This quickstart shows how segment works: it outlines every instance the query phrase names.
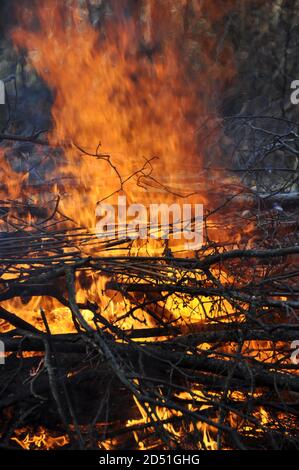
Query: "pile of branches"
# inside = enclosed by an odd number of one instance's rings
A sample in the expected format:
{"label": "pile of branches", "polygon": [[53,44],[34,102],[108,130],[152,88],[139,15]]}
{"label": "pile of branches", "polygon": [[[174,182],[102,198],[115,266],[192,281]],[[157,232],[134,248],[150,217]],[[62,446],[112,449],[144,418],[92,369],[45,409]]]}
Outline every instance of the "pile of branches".
{"label": "pile of branches", "polygon": [[[160,256],[132,256],[128,240],[99,240],[85,229],[67,226],[57,200],[50,215],[29,226],[22,214],[29,211],[36,214],[37,207],[2,201],[2,217],[10,226],[10,231],[2,233],[0,240],[0,298],[1,340],[5,346],[6,359],[1,371],[0,386],[1,434],[0,447],[5,448],[53,448],[106,449],[110,448],[207,449],[293,449],[299,447],[299,381],[297,360],[291,360],[294,342],[299,340],[298,261],[299,246],[295,237],[286,236],[286,217],[266,208],[260,229],[233,244],[211,242],[208,229],[228,217],[214,211],[206,215],[205,245],[188,257],[165,249]],[[74,331],[56,333],[52,332],[51,311],[39,306],[39,319],[19,314],[17,299],[21,299],[23,307],[35,297],[53,299],[70,312]],[[248,224],[246,220],[255,211],[253,206],[234,221],[239,234]],[[93,295],[77,296],[78,290],[89,290],[93,284],[97,286]],[[231,215],[239,213],[234,205]]]}

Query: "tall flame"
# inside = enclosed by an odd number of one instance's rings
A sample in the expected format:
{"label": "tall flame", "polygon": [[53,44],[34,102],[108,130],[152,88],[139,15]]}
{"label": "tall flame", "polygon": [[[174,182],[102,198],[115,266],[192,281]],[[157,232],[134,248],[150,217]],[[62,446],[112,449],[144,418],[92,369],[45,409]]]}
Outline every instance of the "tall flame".
{"label": "tall flame", "polygon": [[[21,25],[13,31],[13,39],[18,46],[27,48],[29,61],[56,95],[52,111],[54,125],[50,137],[51,144],[66,143],[65,160],[57,162],[56,173],[72,178],[61,205],[67,215],[85,226],[93,227],[96,202],[121,189],[122,182],[145,166],[148,175],[153,164],[152,185],[159,186],[159,180],[167,175],[167,186],[172,185],[183,175],[196,175],[201,168],[204,148],[198,140],[197,131],[203,121],[213,116],[211,102],[213,94],[233,73],[230,63],[229,48],[225,47],[215,63],[212,56],[212,50],[215,45],[209,24],[224,15],[224,9],[214,2],[193,1],[195,19],[204,23],[198,32],[190,32],[191,27],[185,24],[187,2],[181,0],[161,2],[154,0],[140,2],[136,12],[126,13],[127,2],[111,2],[113,15],[108,15],[99,32],[92,27],[79,1],[63,2],[53,0],[36,2],[39,26],[33,28],[32,10],[24,8],[20,11]],[[137,202],[145,202],[149,197],[146,192],[133,196],[137,178],[131,178],[127,183],[130,200],[139,198]],[[89,156],[77,148],[93,154],[98,150],[98,158]],[[192,67],[192,54],[197,56],[198,64]],[[184,184],[188,193],[188,177],[184,176]],[[201,194],[200,203],[205,199]]]}

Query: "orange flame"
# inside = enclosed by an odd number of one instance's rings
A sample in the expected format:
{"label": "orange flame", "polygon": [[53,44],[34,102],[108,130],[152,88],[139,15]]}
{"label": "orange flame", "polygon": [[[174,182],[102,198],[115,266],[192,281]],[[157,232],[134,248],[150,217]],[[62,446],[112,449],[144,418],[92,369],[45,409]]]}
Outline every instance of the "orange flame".
{"label": "orange flame", "polygon": [[[28,61],[52,90],[55,97],[52,110],[53,128],[49,135],[50,144],[64,146],[64,157],[57,157],[55,175],[65,179],[61,201],[61,210],[80,225],[93,230],[95,226],[95,211],[97,202],[124,189],[131,202],[149,203],[153,197],[160,202],[178,201],[178,192],[182,194],[180,186],[182,178],[190,201],[206,202],[205,194],[196,195],[193,184],[202,167],[206,143],[200,141],[198,130],[205,123],[217,119],[216,107],[217,99],[226,81],[232,79],[234,72],[230,47],[224,44],[215,61],[216,37],[213,33],[213,25],[220,22],[232,2],[201,1],[167,0],[163,2],[156,0],[144,0],[131,16],[125,16],[119,5],[127,2],[113,2],[114,14],[104,22],[99,32],[91,26],[84,9],[77,0],[66,3],[58,0],[39,0],[32,9],[22,6],[20,13],[20,26],[14,30],[12,36],[16,46],[28,49]],[[21,316],[30,317],[30,322],[42,327],[39,309],[42,305],[48,313],[52,332],[72,331],[70,312],[56,301],[45,297],[32,299],[25,307],[20,298],[9,302],[14,312],[22,311]],[[91,287],[83,289],[78,285],[78,301],[90,300],[108,306],[104,313],[113,319],[122,309],[122,301],[110,302],[109,293],[103,294],[105,279],[92,279]],[[174,303],[184,323],[202,322],[205,315],[204,307],[209,310],[209,299],[203,298],[187,305],[178,298]],[[29,433],[22,440],[18,437],[13,438],[26,450],[33,445],[39,448],[66,445],[65,437],[57,438],[47,437],[43,429],[33,437]],[[207,448],[215,448],[214,429],[199,422],[198,427]],[[130,328],[145,314],[137,312],[134,320],[126,320],[123,327]],[[9,187],[11,196],[18,197],[15,183],[20,181],[16,179]],[[157,410],[158,418],[168,418],[167,410]],[[187,19],[186,8],[193,8],[192,23]],[[171,304],[174,298],[169,298],[167,304],[175,317],[176,313]],[[157,191],[136,189],[137,183]],[[147,419],[137,401],[143,422]],[[179,432],[172,428],[173,434],[179,436]],[[36,24],[35,11],[38,17],[38,28]],[[186,175],[192,175],[189,182]]]}
{"label": "orange flame", "polygon": [[[232,77],[233,71],[229,64],[230,54],[227,48],[221,53],[217,66],[210,56],[214,45],[204,27],[200,38],[202,43],[199,60],[200,71],[190,67],[192,48],[199,47],[199,38],[194,34],[189,38],[183,19],[186,6],[185,1],[165,2],[162,7],[159,1],[141,1],[139,22],[134,16],[125,18],[117,1],[113,20],[106,20],[99,33],[89,23],[84,10],[73,0],[70,9],[57,0],[37,2],[39,29],[34,31],[24,28],[24,24],[31,28],[32,12],[25,8],[21,12],[23,26],[14,30],[13,37],[16,44],[28,49],[29,61],[54,92],[55,100],[52,111],[54,126],[49,139],[52,144],[67,142],[66,161],[57,162],[59,175],[72,177],[72,182],[67,188],[61,205],[66,214],[83,226],[94,227],[96,202],[119,190],[121,185],[119,175],[124,180],[144,166],[146,161],[155,157],[153,177],[158,180],[167,175],[167,186],[175,183],[182,175],[199,173],[202,163],[203,145],[197,141],[197,131],[201,123],[212,116],[210,100],[220,83]],[[194,12],[199,20],[205,13],[207,23],[225,12],[218,5],[213,8],[201,2],[194,2]],[[133,200],[136,183],[136,178],[127,183],[129,197]],[[137,193],[138,203],[149,200],[148,192]],[[76,146],[94,155],[98,149],[99,158],[82,154]],[[169,195],[160,196],[160,202],[169,201]],[[111,165],[106,159],[111,156]],[[183,56],[189,53],[188,60]],[[199,201],[205,200],[202,194]]]}

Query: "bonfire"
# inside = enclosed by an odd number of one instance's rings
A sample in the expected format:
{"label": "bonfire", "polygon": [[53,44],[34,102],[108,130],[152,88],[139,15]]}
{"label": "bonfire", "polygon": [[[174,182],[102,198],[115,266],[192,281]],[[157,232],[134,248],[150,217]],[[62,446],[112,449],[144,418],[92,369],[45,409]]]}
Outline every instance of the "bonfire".
{"label": "bonfire", "polygon": [[[214,450],[295,449],[299,447],[298,410],[299,399],[298,246],[298,124],[285,114],[243,112],[226,114],[221,106],[228,89],[237,87],[239,70],[230,28],[234,18],[246,30],[246,15],[255,4],[259,16],[264,12],[261,2],[159,0],[122,1],[81,1],[30,0],[7,2],[6,13],[14,11],[5,35],[20,67],[19,75],[4,77],[7,118],[0,134],[1,183],[0,226],[0,447],[4,449],[183,450]],[[33,117],[26,112],[33,102]]]}

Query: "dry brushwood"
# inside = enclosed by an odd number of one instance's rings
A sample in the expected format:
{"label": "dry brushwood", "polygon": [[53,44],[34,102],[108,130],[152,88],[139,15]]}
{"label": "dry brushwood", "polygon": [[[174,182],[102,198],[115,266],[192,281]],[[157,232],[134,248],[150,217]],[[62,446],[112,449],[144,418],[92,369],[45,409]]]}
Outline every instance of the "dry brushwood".
{"label": "dry brushwood", "polygon": [[[2,446],[9,446],[16,428],[34,429],[40,423],[67,436],[67,446],[72,448],[125,447],[138,448],[138,442],[157,448],[297,448],[299,443],[297,427],[299,387],[298,366],[290,360],[292,341],[299,339],[298,316],[298,244],[274,242],[265,218],[262,237],[251,233],[252,242],[232,246],[209,241],[209,221],[217,213],[217,223],[227,217],[221,210],[208,214],[206,220],[206,242],[202,249],[187,258],[167,252],[159,256],[131,256],[128,240],[99,240],[85,229],[67,226],[57,203],[50,216],[27,228],[25,220],[19,218],[18,226],[0,238],[1,264],[0,302],[43,296],[54,299],[71,312],[74,328],[70,333],[52,333],[48,318],[51,312],[40,309],[39,327],[2,306],[0,312],[3,325],[10,326],[0,336],[9,355],[0,382],[1,388],[0,405],[3,417]],[[76,288],[86,284],[91,273],[94,279],[105,278],[104,294],[121,306],[114,316],[107,314],[107,307],[96,301],[77,302]],[[275,221],[277,236],[285,231],[283,218]],[[128,247],[126,255],[113,254],[121,246]],[[84,315],[87,309],[94,317],[87,321]],[[133,318],[135,328],[127,327]],[[144,411],[142,420],[138,406]]]}

